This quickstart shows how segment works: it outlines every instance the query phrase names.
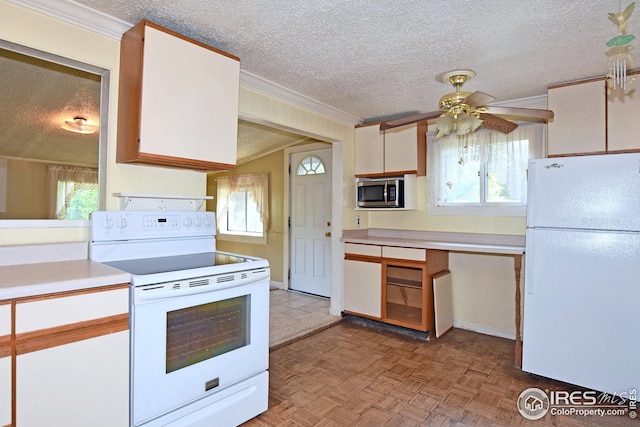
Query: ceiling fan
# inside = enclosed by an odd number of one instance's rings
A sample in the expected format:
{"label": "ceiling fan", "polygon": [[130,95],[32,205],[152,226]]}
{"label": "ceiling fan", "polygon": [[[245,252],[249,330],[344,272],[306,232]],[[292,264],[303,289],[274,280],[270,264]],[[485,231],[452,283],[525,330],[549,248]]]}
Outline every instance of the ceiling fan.
{"label": "ceiling fan", "polygon": [[487,128],[496,130],[506,134],[517,128],[518,124],[499,116],[507,116],[514,119],[545,122],[553,118],[554,114],[552,110],[490,106],[485,105],[494,100],[494,97],[482,92],[462,92],[461,87],[467,81],[475,77],[475,72],[467,69],[463,69],[446,72],[438,76],[437,80],[454,86],[455,92],[447,94],[441,97],[439,102],[440,110],[431,112],[406,116],[382,122],[379,130],[383,130],[418,122],[437,119],[436,127],[438,131],[435,140],[454,131],[460,136],[474,131],[481,125]]}

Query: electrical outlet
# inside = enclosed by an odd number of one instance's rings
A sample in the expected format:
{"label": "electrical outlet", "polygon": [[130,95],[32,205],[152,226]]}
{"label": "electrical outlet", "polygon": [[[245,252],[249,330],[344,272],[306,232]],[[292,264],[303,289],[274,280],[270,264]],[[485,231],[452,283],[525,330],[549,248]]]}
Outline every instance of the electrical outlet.
{"label": "electrical outlet", "polygon": [[360,226],[360,215],[356,215],[356,228],[359,228]]}

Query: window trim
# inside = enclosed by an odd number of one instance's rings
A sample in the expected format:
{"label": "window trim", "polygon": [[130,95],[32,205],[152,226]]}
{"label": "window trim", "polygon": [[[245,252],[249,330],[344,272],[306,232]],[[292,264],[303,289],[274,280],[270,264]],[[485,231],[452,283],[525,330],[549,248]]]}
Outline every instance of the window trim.
{"label": "window trim", "polygon": [[[250,232],[223,232],[222,227],[227,225],[227,218],[216,203],[217,226],[216,235],[217,240],[249,244],[257,244],[266,245],[267,241],[269,216],[268,211],[269,178],[268,173],[251,173],[247,174],[243,174],[221,177],[221,179],[231,179],[239,177],[244,177],[257,176],[265,175],[266,187],[263,191],[263,197],[267,200],[263,200],[264,207],[267,211],[262,224],[262,234]],[[218,193],[218,202],[220,202],[220,189],[218,183],[217,195]]]}
{"label": "window trim", "polygon": [[[439,168],[439,157],[435,155],[433,138],[435,137],[436,131],[427,132],[427,157],[428,165],[427,182],[425,192],[427,196],[427,214],[435,216],[465,216],[488,217],[526,217],[526,206],[516,206],[508,203],[500,204],[493,202],[485,202],[481,205],[475,204],[456,204],[438,205],[438,200],[437,179]],[[540,157],[545,157],[546,139],[546,124],[542,135],[542,139],[539,143]]]}

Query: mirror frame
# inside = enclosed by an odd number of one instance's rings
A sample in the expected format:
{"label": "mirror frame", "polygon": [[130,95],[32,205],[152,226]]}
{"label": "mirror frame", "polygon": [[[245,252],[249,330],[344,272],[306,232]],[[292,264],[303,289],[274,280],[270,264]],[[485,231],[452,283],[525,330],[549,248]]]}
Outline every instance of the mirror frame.
{"label": "mirror frame", "polygon": [[[0,48],[72,68],[77,69],[100,76],[100,115],[98,162],[98,210],[104,210],[106,206],[106,186],[108,131],[108,112],[110,81],[110,71],[106,69],[47,52],[0,39]],[[89,226],[89,220],[28,219],[2,219],[0,223],[0,228],[26,228],[49,227],[68,227]]]}

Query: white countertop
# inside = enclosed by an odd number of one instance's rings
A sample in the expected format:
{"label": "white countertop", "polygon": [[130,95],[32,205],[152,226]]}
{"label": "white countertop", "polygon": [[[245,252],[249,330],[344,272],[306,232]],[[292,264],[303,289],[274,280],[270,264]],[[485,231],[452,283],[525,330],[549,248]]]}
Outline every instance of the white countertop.
{"label": "white countertop", "polygon": [[130,274],[121,271],[87,259],[79,260],[25,264],[9,266],[0,266],[0,300],[82,289],[126,283],[130,282]]}
{"label": "white countertop", "polygon": [[0,300],[4,300],[67,291],[120,284],[130,283],[130,275],[124,272],[87,259],[87,242],[32,245],[0,246]]}
{"label": "white countertop", "polygon": [[396,230],[382,229],[371,229],[367,230],[344,230],[341,240],[346,243],[353,243],[414,248],[419,248],[462,252],[485,253],[504,255],[522,255],[525,251],[524,236],[463,233]]}

